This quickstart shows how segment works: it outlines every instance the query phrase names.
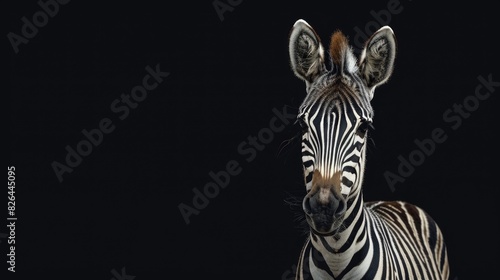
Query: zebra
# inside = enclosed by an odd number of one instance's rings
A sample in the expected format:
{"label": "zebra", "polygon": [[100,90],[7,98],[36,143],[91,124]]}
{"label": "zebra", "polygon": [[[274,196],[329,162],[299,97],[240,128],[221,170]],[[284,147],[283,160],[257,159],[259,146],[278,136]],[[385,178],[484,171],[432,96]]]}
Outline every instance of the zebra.
{"label": "zebra", "polygon": [[374,111],[371,104],[375,88],[387,82],[393,71],[396,52],[396,40],[393,30],[388,26],[381,27],[368,38],[357,60],[346,36],[339,29],[333,33],[330,40],[329,55],[325,52],[318,34],[304,19],[298,19],[289,32],[289,45],[290,65],[295,76],[305,82],[307,94],[299,108],[297,118],[302,131],[301,153],[305,184],[307,193],[303,199],[302,206],[309,229],[308,235],[301,251],[296,272],[297,279],[449,279],[448,255],[442,232],[434,220],[421,208],[403,201],[387,201],[363,202],[362,187],[366,157],[365,155],[368,132],[372,129]]}

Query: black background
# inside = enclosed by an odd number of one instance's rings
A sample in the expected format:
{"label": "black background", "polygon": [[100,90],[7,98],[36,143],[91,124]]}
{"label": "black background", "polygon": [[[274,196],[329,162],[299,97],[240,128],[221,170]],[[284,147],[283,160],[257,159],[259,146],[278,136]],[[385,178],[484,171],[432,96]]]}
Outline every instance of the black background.
{"label": "black background", "polygon": [[[7,130],[8,166],[16,166],[16,275],[22,278],[37,276],[47,279],[112,279],[122,268],[136,279],[288,279],[305,237],[300,208],[289,201],[299,201],[304,194],[299,142],[285,143],[298,132],[292,124],[274,134],[270,143],[252,159],[238,151],[238,145],[268,126],[275,109],[295,113],[305,94],[305,86],[290,70],[288,58],[288,34],[295,20],[303,18],[312,25],[327,46],[330,34],[338,28],[353,40],[356,26],[362,30],[368,25],[381,26],[370,12],[387,9],[387,1],[306,1],[283,4],[245,0],[220,19],[211,1],[158,3],[142,2],[107,4],[75,0],[59,7],[59,12],[15,53],[6,35],[4,39],[10,59]],[[377,89],[373,103],[376,129],[371,135],[374,141],[369,147],[364,189],[365,200],[404,200],[421,206],[438,222],[446,238],[451,268],[451,279],[492,279],[498,269],[498,183],[494,182],[495,172],[497,118],[494,113],[498,90],[482,101],[455,130],[443,117],[444,112],[473,97],[480,76],[500,82],[498,67],[498,13],[495,6],[478,1],[439,5],[417,1],[400,0],[400,13],[391,15],[390,22],[399,43],[395,71],[389,82]],[[181,203],[192,205],[193,188],[202,189],[211,179],[209,172],[220,172],[230,160],[238,161],[241,170],[219,194],[186,225],[177,206]],[[51,165],[55,161],[65,164],[66,146],[74,147],[85,138],[80,131],[97,128],[102,118],[110,118],[116,128],[59,183]],[[429,138],[435,128],[443,128],[447,137],[404,182],[396,184],[392,192],[383,174],[388,171],[398,174],[399,155],[405,158],[417,148],[413,140]],[[141,83],[148,65],[155,68],[171,74],[122,121],[110,108],[111,102]],[[29,18],[40,9],[36,1],[24,1],[8,8],[8,31],[21,35],[22,16]],[[8,252],[6,238],[0,245],[3,260]],[[7,271],[6,262],[2,260],[2,271]],[[356,53],[360,46],[353,43]]]}

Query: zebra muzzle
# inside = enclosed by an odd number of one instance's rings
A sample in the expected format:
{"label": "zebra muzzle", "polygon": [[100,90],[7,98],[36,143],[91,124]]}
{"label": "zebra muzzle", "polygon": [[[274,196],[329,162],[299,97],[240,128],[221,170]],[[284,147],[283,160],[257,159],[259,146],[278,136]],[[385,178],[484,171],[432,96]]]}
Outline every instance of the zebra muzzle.
{"label": "zebra muzzle", "polygon": [[306,219],[312,228],[319,233],[327,233],[337,230],[334,228],[335,221],[342,217],[346,210],[346,201],[341,195],[337,196],[332,190],[332,188],[321,187],[315,193],[311,192],[306,195],[303,201],[303,209],[306,215]]}

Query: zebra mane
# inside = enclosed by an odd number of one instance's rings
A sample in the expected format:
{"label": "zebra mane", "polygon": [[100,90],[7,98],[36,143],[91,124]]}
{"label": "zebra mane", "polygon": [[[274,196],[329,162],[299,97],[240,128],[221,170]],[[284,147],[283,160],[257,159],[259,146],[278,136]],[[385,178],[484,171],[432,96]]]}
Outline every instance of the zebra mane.
{"label": "zebra mane", "polygon": [[346,37],[341,31],[338,30],[333,33],[331,37],[329,51],[330,51],[330,55],[334,64],[338,67],[341,73],[345,71],[349,73],[353,73],[357,71],[357,61],[354,55]]}

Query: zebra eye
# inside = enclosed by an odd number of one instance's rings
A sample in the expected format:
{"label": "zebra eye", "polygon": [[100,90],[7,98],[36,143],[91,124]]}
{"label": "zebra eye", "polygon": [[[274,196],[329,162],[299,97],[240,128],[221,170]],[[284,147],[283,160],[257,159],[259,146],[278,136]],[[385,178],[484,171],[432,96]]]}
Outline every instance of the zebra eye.
{"label": "zebra eye", "polygon": [[304,133],[308,131],[308,126],[305,120],[305,116],[301,115],[303,116],[298,117],[297,121],[300,126],[302,130],[302,133]]}
{"label": "zebra eye", "polygon": [[373,126],[371,122],[366,120],[362,120],[359,125],[357,129],[356,133],[359,137],[363,138],[366,136],[366,132],[367,132],[369,128],[373,128]]}

